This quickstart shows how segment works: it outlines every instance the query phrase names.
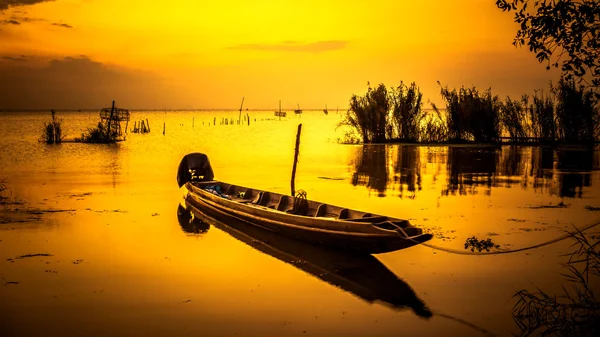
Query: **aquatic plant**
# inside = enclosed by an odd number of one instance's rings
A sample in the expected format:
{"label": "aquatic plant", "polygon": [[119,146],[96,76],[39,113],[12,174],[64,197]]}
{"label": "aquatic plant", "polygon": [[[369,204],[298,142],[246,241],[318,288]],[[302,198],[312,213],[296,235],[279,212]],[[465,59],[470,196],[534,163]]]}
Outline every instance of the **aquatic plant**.
{"label": "aquatic plant", "polygon": [[[480,143],[491,143],[496,141],[500,134],[500,109],[501,105],[498,96],[492,96],[491,88],[481,93],[475,88],[464,88],[449,90],[447,86],[443,87],[439,81],[438,82],[441,88],[441,93],[442,97],[446,103],[447,118],[446,119],[449,141],[458,142],[474,141]],[[439,110],[435,104],[432,104],[434,110],[439,113]]]}
{"label": "aquatic plant", "polygon": [[544,94],[544,92],[539,93],[537,90],[533,98],[533,104],[529,106],[530,130],[531,137],[539,138],[543,141],[553,141],[557,140],[556,123],[554,101],[554,97],[550,94]]}
{"label": "aquatic plant", "polygon": [[55,111],[51,109],[52,119],[48,123],[44,123],[43,134],[42,138],[49,144],[55,143],[59,143],[63,140],[62,129],[62,120],[57,119],[55,115]]}
{"label": "aquatic plant", "polygon": [[509,97],[507,97],[501,106],[500,113],[501,111],[500,118],[502,129],[507,132],[512,141],[518,141],[528,137],[529,125],[527,118],[526,110],[528,98],[527,96],[523,96],[521,100],[513,100]]}
{"label": "aquatic plant", "polygon": [[344,118],[337,126],[348,126],[357,132],[364,143],[381,143],[386,141],[386,132],[389,122],[389,109],[390,103],[388,99],[388,93],[384,84],[379,84],[374,90],[368,83],[368,90],[365,96],[361,96],[353,95],[350,100],[350,106]]}
{"label": "aquatic plant", "polygon": [[396,139],[408,142],[416,142],[420,140],[422,128],[421,123],[425,116],[425,114],[422,109],[422,94],[420,90],[413,81],[409,87],[401,81],[399,86],[393,88],[389,93],[389,97],[391,108],[391,119],[386,133],[388,139]]}
{"label": "aquatic plant", "polygon": [[518,299],[512,310],[513,319],[521,331],[520,336],[536,335],[577,336],[595,336],[600,335],[600,304],[595,297],[600,279],[600,237],[592,235],[588,236],[578,231],[571,234],[575,242],[572,246],[576,249],[571,253],[568,262],[561,266],[566,269],[566,273],[562,274],[572,286],[570,291],[563,285],[563,296],[550,295],[537,287],[537,291],[520,290],[512,297]]}
{"label": "aquatic plant", "polygon": [[500,248],[500,246],[496,244],[489,238],[485,240],[481,240],[474,236],[473,237],[466,239],[466,241],[464,245],[464,249],[469,249],[470,247],[471,252],[474,252],[476,248],[477,249],[479,253],[480,252],[485,249],[488,253],[489,252],[491,248]]}
{"label": "aquatic plant", "polygon": [[556,98],[556,118],[558,125],[558,133],[560,138],[566,142],[571,143],[588,143],[594,141],[595,136],[598,136],[599,112],[598,101],[594,98],[594,93],[583,86],[577,87],[573,79],[569,79],[561,78],[556,86],[551,86],[553,92]]}
{"label": "aquatic plant", "polygon": [[96,128],[88,128],[87,132],[81,134],[81,138],[77,138],[76,141],[84,142],[89,143],[113,143],[117,142],[118,134],[116,130],[109,131],[102,122],[99,122]]}
{"label": "aquatic plant", "polygon": [[6,181],[5,179],[4,179],[0,181],[0,204],[3,204],[10,198],[12,194],[12,190],[7,186]]}
{"label": "aquatic plant", "polygon": [[439,111],[434,111],[434,113],[427,113],[422,120],[421,125],[420,138],[420,142],[427,143],[440,143],[448,141],[448,132],[447,125],[445,121]]}

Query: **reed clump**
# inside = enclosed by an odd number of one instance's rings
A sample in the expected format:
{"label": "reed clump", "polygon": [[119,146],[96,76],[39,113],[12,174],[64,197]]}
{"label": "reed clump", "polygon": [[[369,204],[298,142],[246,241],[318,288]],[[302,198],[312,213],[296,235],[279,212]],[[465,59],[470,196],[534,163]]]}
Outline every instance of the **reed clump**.
{"label": "reed clump", "polygon": [[556,98],[556,104],[555,108],[558,136],[568,143],[588,143],[593,142],[598,135],[599,114],[598,103],[593,91],[587,89],[583,86],[577,87],[573,79],[569,79],[561,78],[556,87],[552,86],[552,90]]}
{"label": "reed clump", "polygon": [[538,138],[547,141],[555,141],[557,138],[557,129],[555,116],[554,97],[551,93],[547,94],[536,91],[533,97],[533,103],[529,105],[530,131],[531,138],[532,137]]}
{"label": "reed clump", "polygon": [[96,128],[89,128],[86,132],[82,133],[81,138],[77,138],[76,141],[88,143],[115,143],[118,138],[118,134],[113,128],[112,132],[101,122],[99,122]]}
{"label": "reed clump", "polygon": [[[460,143],[465,142],[490,143],[496,142],[500,134],[500,115],[501,103],[498,96],[492,96],[490,89],[480,93],[475,87],[471,88],[462,87],[457,91],[456,89],[450,90],[446,87],[442,87],[440,82],[437,83],[441,86],[441,95],[446,104],[446,121],[448,132],[448,140],[454,142]],[[439,113],[439,110],[435,104],[432,104],[434,110]]]}
{"label": "reed clump", "polygon": [[501,105],[500,114],[500,121],[502,128],[509,136],[512,140],[523,140],[529,136],[530,125],[526,111],[527,109],[528,96],[524,95],[521,100],[514,100],[509,97],[508,96]]}
{"label": "reed clump", "polygon": [[356,132],[363,143],[381,143],[386,141],[386,132],[389,122],[389,111],[390,103],[388,97],[388,92],[384,84],[379,84],[376,88],[372,88],[369,84],[367,92],[364,96],[353,95],[350,100],[350,106],[344,119],[337,126],[349,126],[352,130]]}
{"label": "reed clump", "polygon": [[600,241],[598,236],[586,236],[583,232],[572,233],[575,250],[569,256],[569,261],[561,266],[566,269],[566,273],[562,274],[571,285],[569,290],[563,285],[563,292],[562,296],[551,295],[539,289],[533,292],[526,290],[520,290],[514,296],[517,300],[512,312],[513,319],[521,331],[520,336],[536,335],[551,336],[600,336],[600,304],[595,296],[600,279]]}
{"label": "reed clump", "polygon": [[51,109],[52,118],[48,123],[44,123],[43,134],[42,138],[47,144],[59,143],[63,140],[62,129],[62,120],[56,118],[55,111]]}
{"label": "reed clump", "polygon": [[401,80],[400,86],[391,89],[389,99],[391,102],[391,118],[388,124],[388,130],[387,135],[388,139],[395,139],[406,142],[417,142],[420,140],[422,131],[421,123],[425,116],[422,107],[422,94],[420,90],[413,81],[410,86],[405,85]]}
{"label": "reed clump", "polygon": [[365,96],[351,96],[349,110],[338,126],[349,126],[343,143],[378,143],[389,141],[432,143],[502,143],[505,139],[510,143],[526,143],[546,144],[569,143],[586,144],[598,141],[600,134],[600,104],[593,91],[582,86],[577,86],[574,81],[562,78],[556,86],[550,85],[550,94],[536,91],[531,104],[529,95],[523,95],[520,100],[514,100],[509,97],[502,101],[488,89],[482,92],[474,87],[470,88],[450,89],[439,82],[441,95],[445,103],[445,108],[440,109],[432,102],[433,114],[423,111],[422,94],[414,82],[409,86],[401,82],[399,86],[388,89],[381,83],[375,88],[369,87]]}
{"label": "reed clump", "polygon": [[409,86],[401,82],[399,86],[388,90],[384,84],[379,84],[376,88],[368,87],[367,93],[363,96],[353,95],[350,100],[350,106],[344,118],[337,126],[349,126],[351,130],[346,133],[344,143],[355,143],[357,139],[365,143],[380,143],[391,140],[409,142],[417,142],[421,140],[423,132],[429,130],[422,127],[422,122],[426,115],[422,108],[422,93],[414,82]]}

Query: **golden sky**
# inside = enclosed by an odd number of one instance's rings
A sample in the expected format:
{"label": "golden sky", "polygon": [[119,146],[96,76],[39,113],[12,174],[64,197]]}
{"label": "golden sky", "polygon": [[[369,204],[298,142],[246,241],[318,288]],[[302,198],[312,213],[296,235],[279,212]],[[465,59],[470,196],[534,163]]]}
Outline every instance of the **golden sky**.
{"label": "golden sky", "polygon": [[517,98],[538,88],[547,88],[549,81],[557,78],[557,71],[548,72],[527,49],[516,49],[511,43],[518,27],[510,14],[497,9],[493,0],[433,1],[380,0],[278,1],[233,0],[225,1],[182,0],[159,1],[124,0],[0,0],[0,108],[100,108],[117,99],[120,106],[132,108],[236,108],[244,95],[246,107],[251,109],[276,108],[280,99],[285,110],[300,104],[300,108],[347,107],[351,94],[364,94],[366,83],[396,85],[400,82],[417,82],[427,99],[440,103],[437,81],[454,87],[474,85],[482,89],[490,87],[497,95]]}

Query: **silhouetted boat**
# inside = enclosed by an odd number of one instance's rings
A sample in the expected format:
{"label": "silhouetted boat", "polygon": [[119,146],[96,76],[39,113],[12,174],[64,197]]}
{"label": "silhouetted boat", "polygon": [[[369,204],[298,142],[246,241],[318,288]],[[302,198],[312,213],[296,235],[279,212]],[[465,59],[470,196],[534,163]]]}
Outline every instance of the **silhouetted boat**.
{"label": "silhouetted boat", "polygon": [[186,202],[196,207],[217,220],[226,221],[234,218],[298,239],[340,249],[369,254],[385,253],[409,247],[431,239],[432,234],[424,234],[421,228],[414,227],[406,220],[344,208],[306,199],[305,193],[299,193],[294,197],[230,184],[216,180],[207,156],[200,153],[192,153],[185,156],[179,164],[177,180],[180,187],[186,185]]}
{"label": "silhouetted boat", "polygon": [[299,107],[299,103],[298,105],[298,109],[295,109],[294,112],[296,114],[302,114],[302,111]]}
{"label": "silhouetted boat", "polygon": [[281,111],[281,99],[279,102],[279,111],[275,111],[274,114],[277,117],[286,117],[286,115],[287,115],[285,111]]}
{"label": "silhouetted boat", "polygon": [[186,202],[186,207],[178,206],[178,219],[183,230],[189,233],[189,228],[208,228],[212,225],[248,245],[262,252],[289,264],[314,276],[319,279],[353,294],[370,303],[379,301],[398,309],[411,308],[418,316],[427,318],[432,316],[431,312],[410,286],[399,278],[376,258],[372,255],[352,254],[285,237],[276,233],[246,223],[237,219],[233,219],[223,222],[214,219],[204,213],[190,202]]}

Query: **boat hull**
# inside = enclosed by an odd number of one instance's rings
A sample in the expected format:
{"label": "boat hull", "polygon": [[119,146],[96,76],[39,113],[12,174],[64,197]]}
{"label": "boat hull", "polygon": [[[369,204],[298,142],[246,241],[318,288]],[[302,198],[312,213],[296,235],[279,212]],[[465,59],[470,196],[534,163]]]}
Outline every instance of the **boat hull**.
{"label": "boat hull", "polygon": [[364,254],[376,254],[389,252],[407,248],[431,239],[431,234],[419,234],[409,237],[403,236],[400,232],[393,230],[368,231],[370,224],[359,223],[358,230],[351,230],[357,223],[339,221],[303,216],[286,215],[276,211],[239,203],[208,193],[196,187],[191,183],[186,183],[187,191],[185,201],[190,205],[208,215],[220,221],[238,220],[282,234],[292,238],[328,247]]}

